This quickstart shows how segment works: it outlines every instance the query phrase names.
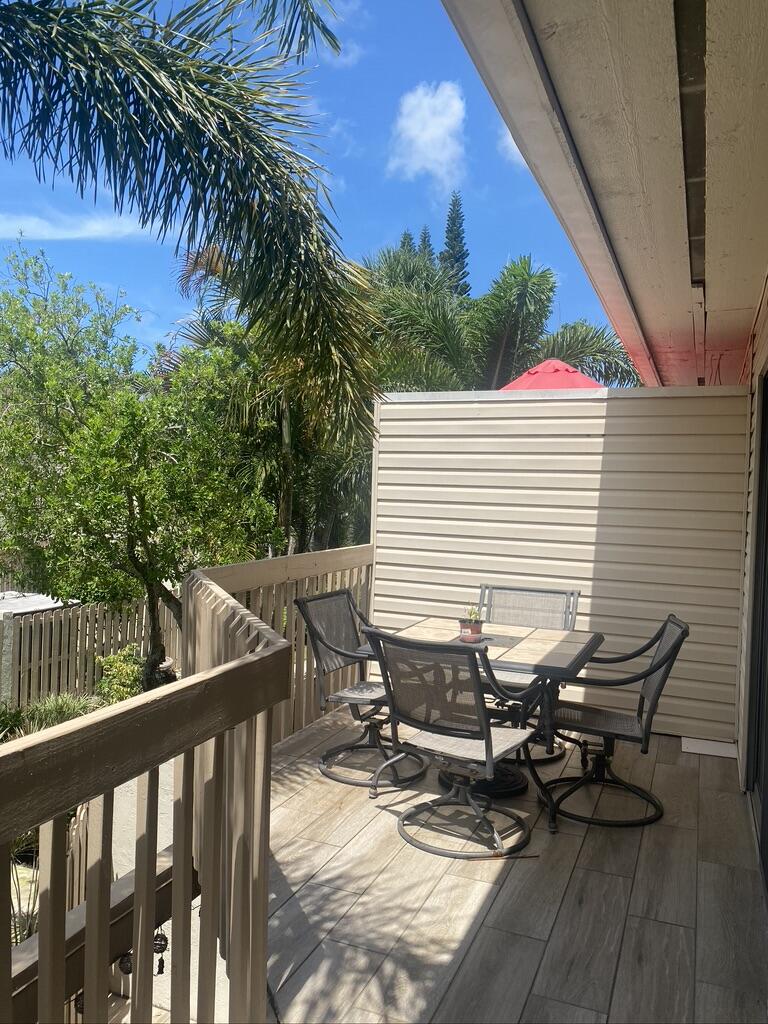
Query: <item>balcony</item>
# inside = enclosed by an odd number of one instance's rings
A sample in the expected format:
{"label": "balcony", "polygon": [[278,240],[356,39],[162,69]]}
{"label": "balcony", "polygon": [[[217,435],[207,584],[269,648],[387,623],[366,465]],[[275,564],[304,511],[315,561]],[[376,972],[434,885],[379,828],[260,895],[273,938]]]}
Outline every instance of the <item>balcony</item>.
{"label": "balcony", "polygon": [[[620,773],[659,793],[667,807],[662,821],[642,829],[607,829],[561,820],[559,833],[550,835],[532,790],[506,803],[522,812],[533,827],[533,840],[520,860],[469,862],[428,855],[405,844],[397,834],[396,817],[407,805],[440,791],[432,770],[415,791],[385,794],[371,802],[365,789],[341,786],[320,776],[314,765],[320,750],[341,740],[350,723],[337,713],[277,745],[272,786],[269,973],[281,1017],[286,1022],[323,1021],[765,1021],[768,990],[768,925],[747,798],[739,791],[735,760],[683,753],[678,737],[655,735],[648,756],[622,748],[616,758]],[[607,794],[601,798],[604,813],[632,813],[616,804],[625,798]],[[566,769],[563,762],[541,769],[547,777]]]}
{"label": "balcony", "polygon": [[[373,582],[373,548],[365,546],[195,572],[185,583],[184,678],[176,684],[1,748],[2,844],[32,825],[41,824],[41,905],[39,934],[0,963],[0,1007],[14,1006],[12,1020],[65,1020],[105,1020],[107,1012],[126,1020],[261,1020],[267,1018],[267,976],[283,1021],[765,1021],[768,991],[768,929],[748,798],[741,793],[733,759],[684,753],[678,737],[655,734],[648,756],[620,746],[616,762],[621,774],[658,793],[666,807],[663,820],[644,829],[604,829],[561,820],[557,835],[549,835],[532,787],[513,805],[533,827],[533,841],[518,860],[459,861],[422,853],[400,839],[395,818],[408,805],[440,792],[433,770],[412,790],[382,792],[378,799],[320,776],[316,764],[321,751],[357,731],[343,711],[321,716],[314,691],[313,657],[292,599],[348,585],[365,608]],[[86,900],[70,911],[64,905],[64,820],[69,807],[89,802]],[[133,869],[109,884],[113,836],[129,832]],[[151,937],[160,923],[170,937],[166,975],[156,976]],[[111,793],[135,779],[128,821]],[[424,826],[431,842],[458,844],[433,819]],[[132,974],[122,978],[111,965],[131,950]],[[623,814],[614,795],[600,797],[604,813]],[[541,770],[546,777],[569,769],[563,760]],[[71,1000],[82,991],[86,1013],[76,1016]]]}

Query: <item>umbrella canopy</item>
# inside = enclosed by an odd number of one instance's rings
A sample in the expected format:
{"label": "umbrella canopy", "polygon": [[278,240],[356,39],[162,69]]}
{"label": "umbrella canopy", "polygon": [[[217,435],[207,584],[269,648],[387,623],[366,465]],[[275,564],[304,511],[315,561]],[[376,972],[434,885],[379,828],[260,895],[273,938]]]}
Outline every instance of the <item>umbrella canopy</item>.
{"label": "umbrella canopy", "polygon": [[583,374],[575,368],[560,360],[552,358],[544,361],[527,371],[499,390],[503,391],[532,390],[591,389],[600,388],[604,386]]}

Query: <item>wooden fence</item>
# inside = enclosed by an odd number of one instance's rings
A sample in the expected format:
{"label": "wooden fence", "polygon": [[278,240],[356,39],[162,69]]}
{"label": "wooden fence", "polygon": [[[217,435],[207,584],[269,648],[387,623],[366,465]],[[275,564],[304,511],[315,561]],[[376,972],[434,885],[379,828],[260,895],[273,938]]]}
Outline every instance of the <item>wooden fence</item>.
{"label": "wooden fence", "polygon": [[[114,653],[129,644],[136,644],[141,655],[146,655],[148,646],[148,627],[145,600],[137,600],[118,610],[112,610],[104,604],[88,604],[20,615],[6,613],[0,616],[0,700],[23,706],[52,694],[66,692],[86,694],[92,693],[103,672],[97,658]],[[165,606],[161,606],[161,618],[167,654],[180,666],[180,632],[172,615]]]}
{"label": "wooden fence", "polygon": [[[309,596],[344,587],[349,588],[364,614],[369,611],[373,577],[373,545],[360,545],[205,569],[207,576],[252,611],[278,634],[290,642],[292,654],[292,674],[291,697],[275,708],[273,734],[274,743],[285,738],[321,717],[314,681],[314,661],[305,626],[293,603],[296,597]],[[355,665],[330,678],[334,689],[344,688],[354,681]]]}

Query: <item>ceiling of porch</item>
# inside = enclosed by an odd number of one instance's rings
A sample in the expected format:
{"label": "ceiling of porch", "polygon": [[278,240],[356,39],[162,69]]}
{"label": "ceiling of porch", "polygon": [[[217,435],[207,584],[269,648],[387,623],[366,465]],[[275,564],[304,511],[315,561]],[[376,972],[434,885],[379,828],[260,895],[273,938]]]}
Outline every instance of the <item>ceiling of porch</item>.
{"label": "ceiling of porch", "polygon": [[737,6],[724,0],[649,0],[641,4],[609,4],[591,0],[443,0],[445,6],[518,145],[578,253],[610,319],[647,384],[680,385],[738,383],[768,267],[768,191],[763,184],[768,160],[768,20],[762,0],[745,0]]}

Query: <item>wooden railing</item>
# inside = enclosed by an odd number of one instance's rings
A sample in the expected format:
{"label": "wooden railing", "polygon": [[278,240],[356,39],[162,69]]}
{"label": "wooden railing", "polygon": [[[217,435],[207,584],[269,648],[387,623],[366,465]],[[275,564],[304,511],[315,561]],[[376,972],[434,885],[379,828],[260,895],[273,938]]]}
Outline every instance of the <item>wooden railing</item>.
{"label": "wooden railing", "polygon": [[[157,857],[158,767],[175,758],[171,907],[171,1020],[189,1022],[192,1002],[191,973],[192,898],[200,888],[199,951],[195,1015],[198,1020],[213,1020],[218,946],[226,953],[230,978],[230,1020],[266,1020],[266,948],[269,781],[273,708],[289,696],[291,685],[291,645],[201,571],[186,580],[182,596],[186,625],[183,640],[185,679],[45,731],[3,745],[0,749],[0,1020],[64,1021],[65,1001],[82,989],[85,1021],[106,1021],[110,963],[131,948],[133,969],[130,979],[131,1021],[152,1019],[154,927],[169,914],[158,911],[159,898],[167,899],[168,851]],[[13,838],[40,826],[40,896],[38,935],[14,950],[10,945],[9,855]],[[135,868],[132,875],[111,883],[111,852],[115,786],[137,779]],[[67,914],[66,828],[71,809],[89,801],[85,903]]]}
{"label": "wooden railing", "polygon": [[[180,644],[181,681],[0,747],[0,1021],[64,1021],[67,1002],[82,991],[85,1022],[106,1020],[111,965],[123,953],[131,951],[130,997],[132,1022],[151,1020],[153,992],[153,935],[156,924],[171,920],[171,1020],[213,1020],[218,952],[227,957],[230,1020],[265,1020],[269,784],[272,742],[314,721],[320,714],[314,688],[314,666],[305,628],[293,605],[294,597],[349,586],[363,610],[368,610],[372,575],[372,547],[363,546],[202,570],[189,575],[182,589],[184,629]],[[16,836],[40,827],[39,933],[18,947],[10,947],[9,850]],[[115,787],[136,779],[135,869],[113,882],[111,859]],[[73,809],[88,805],[85,900],[69,911],[73,890],[67,864],[67,825]],[[157,852],[160,766],[174,760],[173,846]],[[199,894],[199,900],[197,990],[192,992],[192,900]]]}
{"label": "wooden railing", "polygon": [[[55,693],[92,693],[102,674],[99,657],[112,654],[129,644],[136,644],[140,655],[147,654],[149,633],[145,600],[136,600],[114,610],[102,603],[82,605],[20,615],[0,614],[0,700],[23,706]],[[180,665],[180,632],[169,609],[161,604],[160,613],[167,655]]]}
{"label": "wooden railing", "polygon": [[[292,651],[291,698],[276,708],[273,738],[276,742],[307,726],[321,716],[314,683],[314,664],[305,626],[293,603],[296,597],[313,595],[344,587],[349,587],[362,611],[369,612],[373,577],[373,545],[360,545],[230,565],[203,570],[209,577],[288,641]],[[333,688],[343,688],[351,683],[354,669],[350,668],[332,679]]]}

